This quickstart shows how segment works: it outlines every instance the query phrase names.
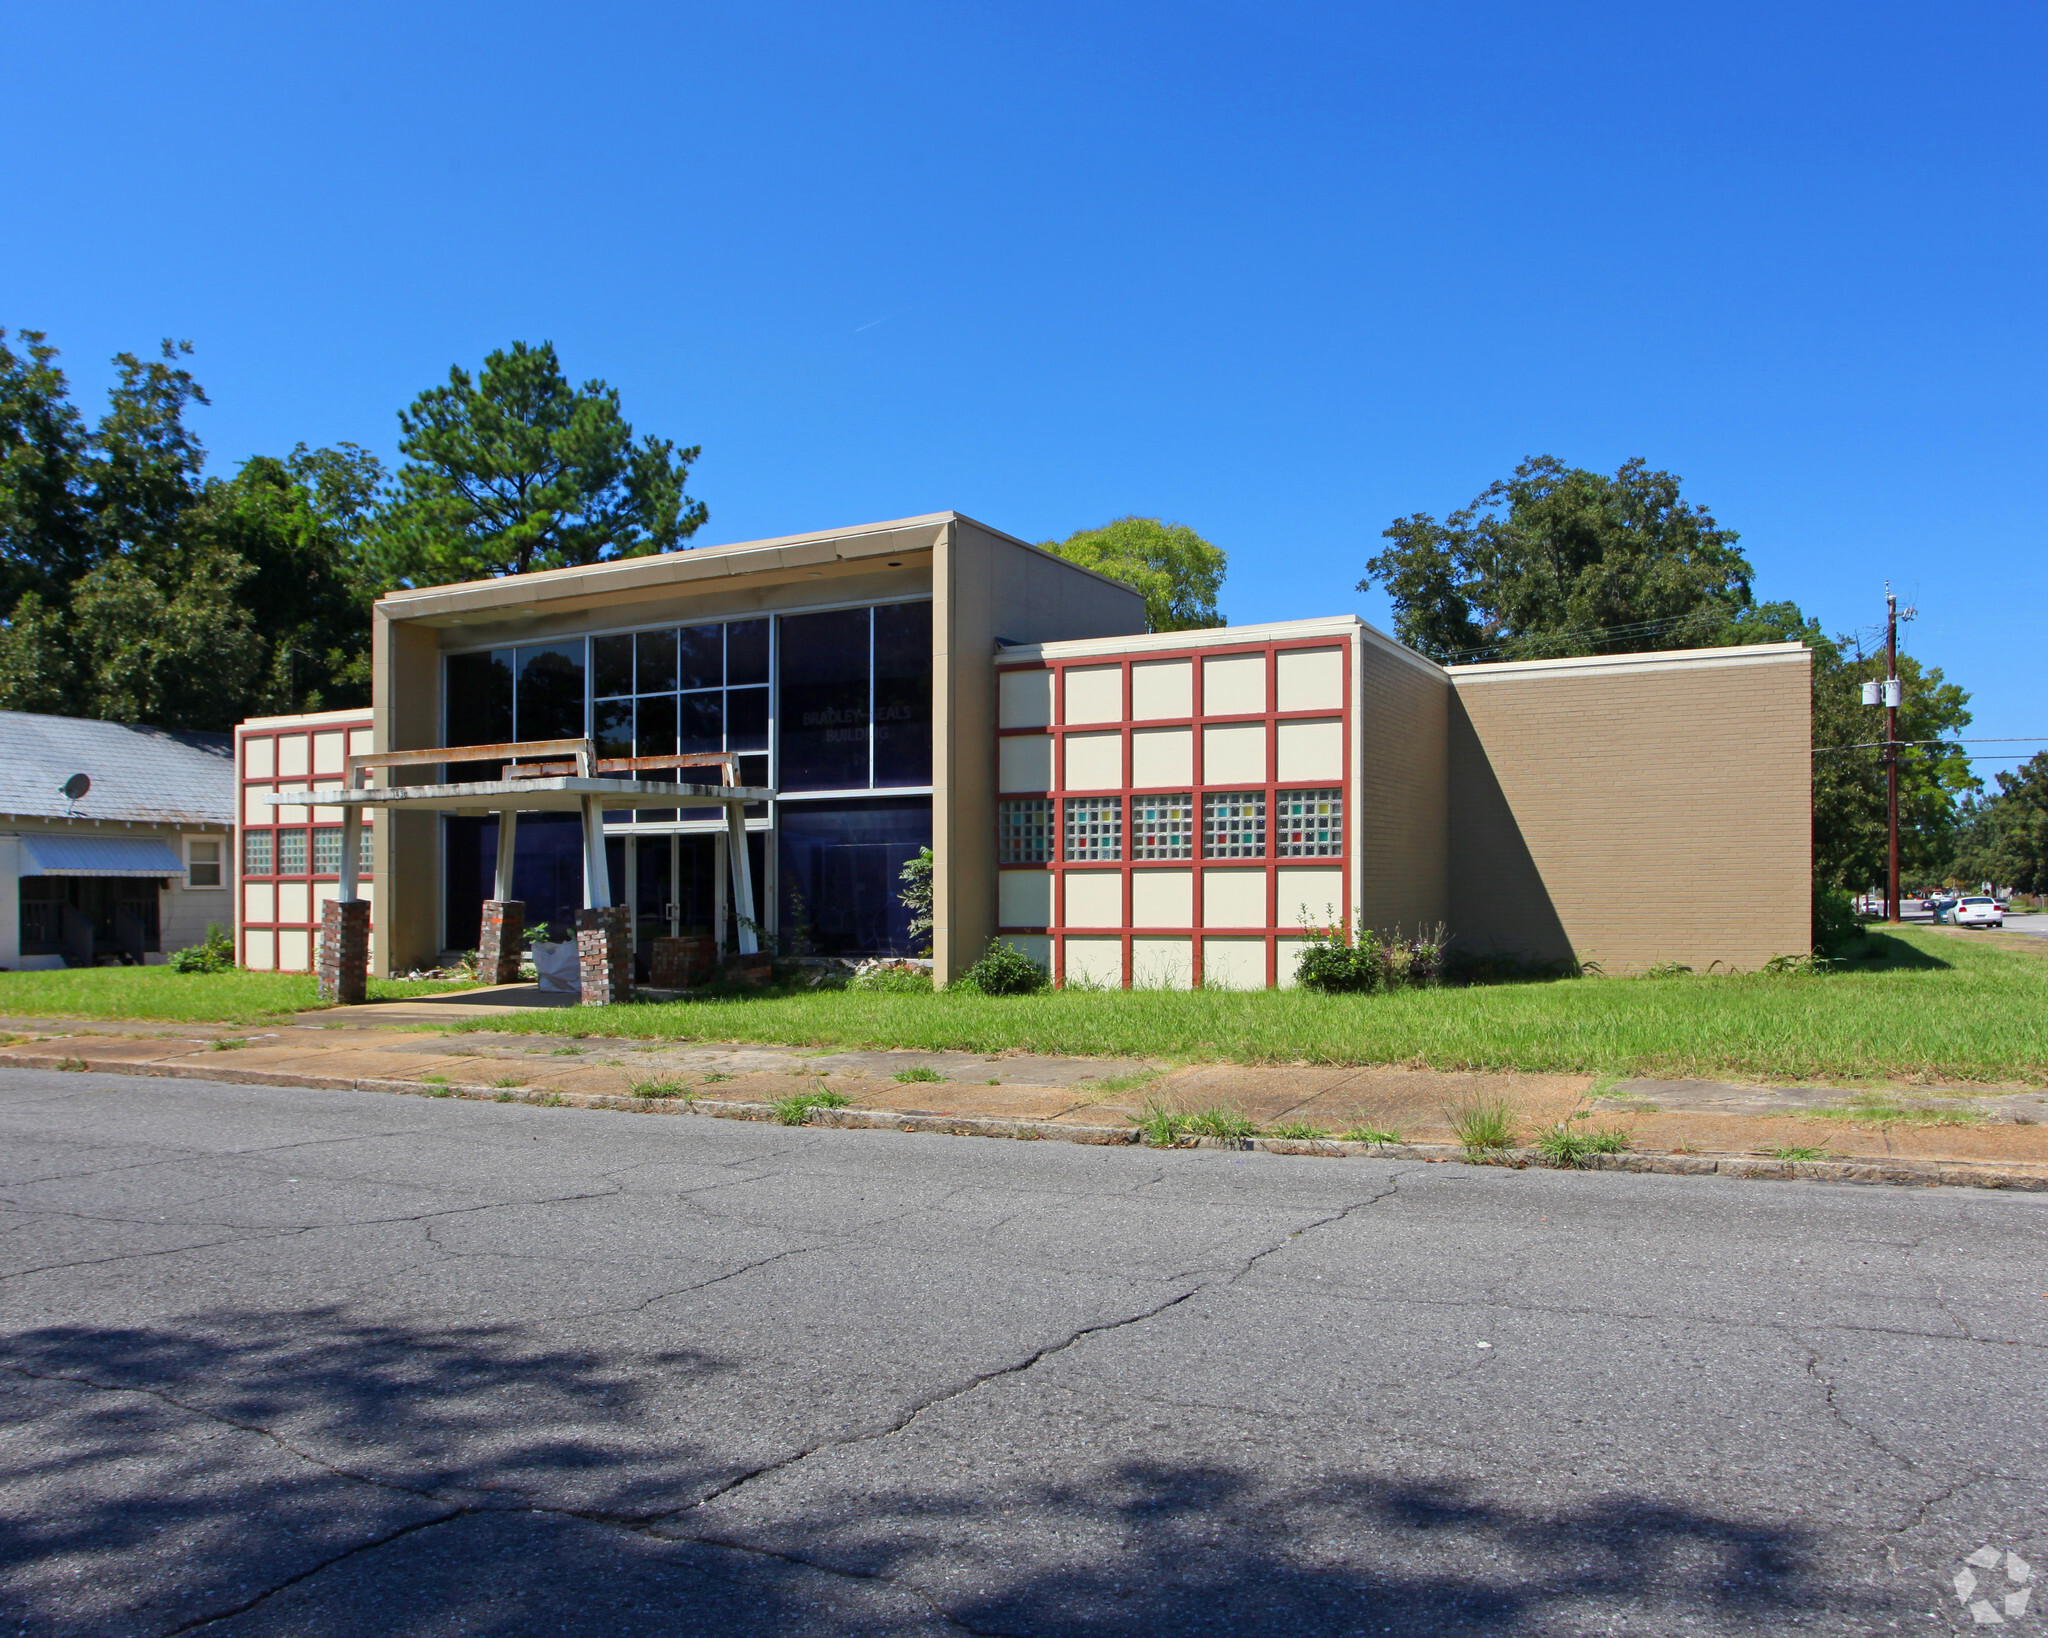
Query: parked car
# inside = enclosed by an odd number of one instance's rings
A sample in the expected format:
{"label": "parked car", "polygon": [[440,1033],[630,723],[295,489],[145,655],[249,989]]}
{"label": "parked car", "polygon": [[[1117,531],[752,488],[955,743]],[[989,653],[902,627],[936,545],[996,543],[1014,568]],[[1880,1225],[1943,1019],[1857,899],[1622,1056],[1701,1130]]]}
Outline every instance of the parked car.
{"label": "parked car", "polygon": [[1956,926],[2002,927],[2004,918],[2002,908],[1990,896],[1966,896],[1956,903],[1953,919]]}

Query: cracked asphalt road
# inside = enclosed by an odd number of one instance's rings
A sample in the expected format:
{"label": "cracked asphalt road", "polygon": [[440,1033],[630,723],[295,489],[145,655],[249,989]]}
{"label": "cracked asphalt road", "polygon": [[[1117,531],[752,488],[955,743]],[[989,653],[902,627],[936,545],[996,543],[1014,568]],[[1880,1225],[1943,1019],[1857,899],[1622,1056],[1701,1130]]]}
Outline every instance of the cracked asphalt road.
{"label": "cracked asphalt road", "polygon": [[1976,1630],[1949,1584],[1962,1555],[1988,1543],[2047,1566],[2048,1201],[2042,1197],[982,1141],[90,1075],[0,1071],[0,1631],[28,1634],[986,1634],[1722,1633]]}

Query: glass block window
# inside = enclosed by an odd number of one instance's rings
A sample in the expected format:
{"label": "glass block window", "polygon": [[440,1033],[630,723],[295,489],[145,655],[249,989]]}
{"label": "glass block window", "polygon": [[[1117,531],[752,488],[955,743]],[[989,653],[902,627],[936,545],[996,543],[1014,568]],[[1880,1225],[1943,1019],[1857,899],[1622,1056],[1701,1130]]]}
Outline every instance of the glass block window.
{"label": "glass block window", "polygon": [[338,875],[341,867],[342,851],[342,833],[338,827],[317,828],[313,833],[313,873],[317,875]]}
{"label": "glass block window", "polygon": [[1112,861],[1122,859],[1122,797],[1065,798],[1065,858],[1067,862]]}
{"label": "glass block window", "polygon": [[277,843],[277,873],[283,875],[302,875],[306,873],[307,861],[307,832],[301,828],[276,831]]}
{"label": "glass block window", "polygon": [[1282,857],[1339,856],[1342,851],[1342,788],[1278,792],[1276,799],[1277,854]]}
{"label": "glass block window", "polygon": [[1131,813],[1132,858],[1140,860],[1190,859],[1193,855],[1193,798],[1188,794],[1160,797],[1133,797]]}
{"label": "glass block window", "polygon": [[370,825],[366,824],[359,829],[359,872],[367,874],[373,869],[374,841],[374,831]]}
{"label": "glass block window", "polygon": [[1004,800],[999,803],[998,864],[1048,864],[1052,858],[1053,822],[1053,802],[1046,798]]}
{"label": "glass block window", "polygon": [[1263,791],[1212,794],[1204,796],[1204,856],[1211,858],[1264,858],[1266,851],[1266,800]]}
{"label": "glass block window", "polygon": [[268,829],[250,829],[243,832],[243,874],[249,876],[267,876],[273,873],[273,833]]}

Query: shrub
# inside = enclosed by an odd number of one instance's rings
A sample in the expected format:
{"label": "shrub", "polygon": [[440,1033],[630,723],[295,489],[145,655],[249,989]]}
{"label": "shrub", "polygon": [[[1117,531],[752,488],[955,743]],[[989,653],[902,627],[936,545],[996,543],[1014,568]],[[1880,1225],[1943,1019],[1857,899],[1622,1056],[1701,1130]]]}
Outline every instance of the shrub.
{"label": "shrub", "polygon": [[1397,1145],[1403,1142],[1402,1133],[1396,1129],[1384,1129],[1365,1127],[1355,1127],[1342,1134],[1343,1141],[1381,1145]]}
{"label": "shrub", "polygon": [[1330,1136],[1326,1130],[1310,1122],[1304,1121],[1283,1122],[1270,1128],[1269,1136],[1290,1140],[1311,1141],[1324,1139]]}
{"label": "shrub", "polygon": [[1814,951],[1823,955],[1835,954],[1863,935],[1863,924],[1855,909],[1851,896],[1845,891],[1816,883],[1813,891],[1812,938]]}
{"label": "shrub", "polygon": [[232,935],[218,923],[209,922],[204,939],[200,944],[174,952],[169,963],[175,971],[182,973],[217,973],[231,971],[235,968],[235,953]]}
{"label": "shrub", "polygon": [[1296,982],[1320,993],[1364,993],[1408,987],[1428,987],[1440,981],[1445,962],[1446,930],[1440,923],[1435,929],[1418,929],[1414,937],[1404,936],[1398,926],[1390,932],[1377,932],[1360,926],[1354,929],[1339,921],[1332,925],[1318,927],[1304,923],[1304,945],[1297,958]]}
{"label": "shrub", "polygon": [[1048,979],[1044,969],[1013,946],[998,939],[991,939],[985,953],[955,980],[955,988],[991,996],[1002,996],[1034,993],[1045,986]]}
{"label": "shrub", "polygon": [[871,993],[931,993],[934,988],[931,972],[925,967],[907,962],[876,959],[861,963],[846,987],[852,990]]}
{"label": "shrub", "polygon": [[894,1073],[893,1080],[902,1083],[930,1083],[943,1082],[946,1078],[942,1074],[928,1066],[914,1066]]}

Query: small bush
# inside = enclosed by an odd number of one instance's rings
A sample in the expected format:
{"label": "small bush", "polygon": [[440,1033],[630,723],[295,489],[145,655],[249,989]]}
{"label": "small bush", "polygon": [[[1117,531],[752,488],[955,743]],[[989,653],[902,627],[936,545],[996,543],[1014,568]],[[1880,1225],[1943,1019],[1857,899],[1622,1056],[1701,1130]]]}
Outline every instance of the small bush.
{"label": "small bush", "polygon": [[1847,892],[1816,883],[1814,887],[1811,932],[1814,952],[1823,955],[1834,955],[1863,936],[1863,924],[1855,909],[1853,900]]}
{"label": "small bush", "polygon": [[912,963],[882,960],[870,960],[861,964],[847,984],[848,989],[868,993],[931,993],[935,987],[930,969]]}
{"label": "small bush", "polygon": [[1306,1121],[1291,1121],[1276,1125],[1269,1129],[1269,1136],[1288,1140],[1311,1141],[1324,1139],[1330,1136],[1325,1129]]}
{"label": "small bush", "polygon": [[168,963],[178,973],[199,974],[228,972],[235,969],[235,950],[231,933],[218,923],[210,922],[201,943],[173,953]]}
{"label": "small bush", "polygon": [[1396,1145],[1403,1142],[1403,1135],[1399,1130],[1356,1127],[1342,1134],[1342,1141],[1386,1145]]}
{"label": "small bush", "polygon": [[1046,986],[1048,976],[1043,969],[1013,946],[998,939],[991,939],[985,953],[955,980],[954,988],[990,996],[1005,996],[1035,993]]}
{"label": "small bush", "polygon": [[1433,929],[1419,929],[1413,937],[1403,935],[1398,926],[1390,932],[1378,932],[1360,926],[1352,929],[1339,920],[1320,928],[1304,921],[1304,945],[1297,957],[1296,980],[1303,987],[1323,993],[1366,993],[1410,987],[1430,987],[1440,982],[1445,962],[1446,930],[1441,924]]}
{"label": "small bush", "polygon": [[927,1066],[914,1066],[894,1073],[893,1080],[903,1083],[928,1083],[943,1082],[946,1078],[937,1071]]}
{"label": "small bush", "polygon": [[1599,1154],[1613,1154],[1625,1152],[1630,1146],[1630,1138],[1626,1131],[1615,1128],[1586,1134],[1585,1141],[1590,1151]]}
{"label": "small bush", "polygon": [[1480,1152],[1504,1151],[1514,1146],[1517,1134],[1511,1106],[1506,1101],[1481,1099],[1466,1103],[1446,1112],[1451,1128],[1459,1143],[1469,1151]]}
{"label": "small bush", "polygon": [[1215,1108],[1200,1110],[1186,1118],[1187,1129],[1201,1136],[1223,1139],[1244,1139],[1253,1136],[1257,1130],[1256,1123],[1238,1111]]}
{"label": "small bush", "polygon": [[630,1095],[636,1099],[663,1100],[689,1096],[688,1091],[683,1083],[673,1080],[649,1080],[637,1083],[631,1089]]}
{"label": "small bush", "polygon": [[787,1126],[802,1126],[812,1108],[834,1108],[848,1106],[852,1100],[845,1094],[834,1090],[827,1089],[802,1093],[776,1101],[773,1106],[775,1120]]}

